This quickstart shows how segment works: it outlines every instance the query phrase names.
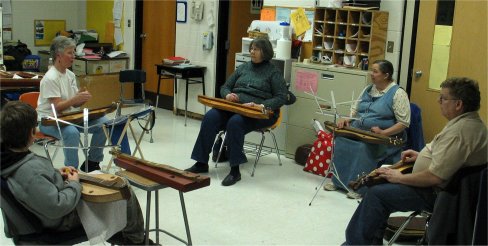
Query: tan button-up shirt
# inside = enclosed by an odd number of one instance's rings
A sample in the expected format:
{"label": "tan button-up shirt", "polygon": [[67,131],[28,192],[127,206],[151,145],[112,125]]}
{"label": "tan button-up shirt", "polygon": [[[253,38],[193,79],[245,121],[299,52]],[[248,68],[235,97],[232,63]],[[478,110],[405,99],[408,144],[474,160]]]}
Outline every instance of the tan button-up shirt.
{"label": "tan button-up shirt", "polygon": [[422,149],[418,156],[413,169],[413,173],[428,169],[432,173],[444,181],[441,187],[444,187],[455,172],[464,167],[481,165],[487,163],[488,159],[487,150],[488,135],[486,126],[482,121],[477,112],[467,112],[449,121],[441,132],[435,136],[433,140]]}

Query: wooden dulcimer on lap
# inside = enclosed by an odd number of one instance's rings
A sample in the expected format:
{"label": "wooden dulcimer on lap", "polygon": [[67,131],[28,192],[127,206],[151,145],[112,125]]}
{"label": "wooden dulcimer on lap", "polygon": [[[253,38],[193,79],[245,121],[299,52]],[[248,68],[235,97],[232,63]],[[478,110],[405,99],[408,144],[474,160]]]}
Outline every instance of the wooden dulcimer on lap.
{"label": "wooden dulcimer on lap", "polygon": [[[350,188],[355,191],[365,185],[369,187],[371,186],[389,182],[385,179],[380,177],[379,176],[374,169],[371,173],[363,175],[356,180],[357,181],[352,181],[348,183],[349,188]],[[392,169],[397,169],[401,171],[403,173],[411,173],[411,172],[413,168],[413,163],[409,163],[407,164],[400,161],[388,167]]]}
{"label": "wooden dulcimer on lap", "polygon": [[210,185],[210,179],[209,177],[185,171],[163,164],[159,164],[134,157],[115,150],[109,151],[114,157],[114,163],[118,166],[136,174],[160,184],[173,188],[182,192],[186,192],[205,187]]}
{"label": "wooden dulcimer on lap", "polygon": [[405,142],[400,138],[394,137],[390,137],[359,129],[351,127],[338,128],[333,122],[325,121],[324,124],[328,131],[335,131],[335,135],[358,140],[369,143],[390,145],[397,146],[402,146]]}
{"label": "wooden dulcimer on lap", "polygon": [[82,185],[82,199],[86,201],[97,203],[102,203],[115,201],[122,200],[127,200],[130,198],[131,194],[126,180],[118,176],[111,174],[87,174],[79,173],[80,181]]}
{"label": "wooden dulcimer on lap", "polygon": [[248,106],[238,103],[228,101],[224,99],[208,97],[203,95],[198,95],[198,101],[203,104],[210,107],[222,110],[228,111],[242,115],[247,117],[259,119],[269,119],[273,115],[273,111],[264,109],[258,106],[254,107]]}
{"label": "wooden dulcimer on lap", "polygon": [[[102,117],[111,112],[115,111],[117,107],[115,103],[112,104],[108,106],[97,108],[89,110],[88,116],[88,120],[94,120]],[[58,115],[58,119],[72,123],[78,125],[82,125],[83,123],[83,111],[77,111]],[[49,118],[42,118],[41,120],[41,124],[45,126],[55,126],[56,124],[56,120]],[[65,124],[60,122],[60,125],[65,125]]]}

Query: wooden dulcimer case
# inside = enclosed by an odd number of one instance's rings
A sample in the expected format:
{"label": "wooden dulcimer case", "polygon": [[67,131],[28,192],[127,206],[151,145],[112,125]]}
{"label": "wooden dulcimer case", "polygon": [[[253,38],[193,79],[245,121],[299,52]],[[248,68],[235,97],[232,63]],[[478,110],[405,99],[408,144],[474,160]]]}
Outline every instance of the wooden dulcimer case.
{"label": "wooden dulcimer case", "polygon": [[173,188],[182,192],[186,192],[202,188],[210,185],[210,177],[197,174],[185,171],[163,164],[159,164],[141,159],[125,154],[121,153],[118,151],[113,150],[109,152],[114,156],[114,163],[118,166],[160,184]]}
{"label": "wooden dulcimer case", "polygon": [[[114,103],[108,106],[97,108],[89,110],[88,116],[88,120],[94,120],[102,117],[116,110],[117,105]],[[83,111],[77,111],[75,112],[71,112],[64,114],[60,114],[58,115],[58,119],[72,123],[78,125],[82,125],[83,123]],[[42,118],[41,120],[41,124],[45,126],[55,126],[56,124],[56,120],[48,118]],[[60,125],[65,125],[65,124],[60,122]]]}
{"label": "wooden dulcimer case", "polygon": [[369,143],[390,145],[397,146],[402,146],[404,143],[403,139],[395,137],[390,137],[378,134],[368,131],[366,131],[351,127],[347,127],[339,128],[333,122],[325,121],[324,124],[326,129],[331,132],[334,131],[336,136],[342,136],[348,138],[354,139]]}
{"label": "wooden dulcimer case", "polygon": [[258,106],[254,107],[248,106],[238,103],[228,101],[224,99],[208,97],[203,95],[198,95],[198,101],[203,104],[210,107],[231,112],[239,114],[247,117],[259,119],[269,119],[273,115],[273,111],[264,109]]}

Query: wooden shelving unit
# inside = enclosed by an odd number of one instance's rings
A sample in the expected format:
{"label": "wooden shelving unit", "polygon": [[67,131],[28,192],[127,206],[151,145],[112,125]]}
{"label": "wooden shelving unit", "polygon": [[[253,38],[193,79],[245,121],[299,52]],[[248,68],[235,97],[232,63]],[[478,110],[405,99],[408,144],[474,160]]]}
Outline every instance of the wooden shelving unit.
{"label": "wooden shelving unit", "polygon": [[319,7],[315,9],[314,23],[313,46],[312,55],[319,58],[322,64],[337,64],[361,69],[363,60],[373,61],[384,58],[386,40],[388,23],[388,12],[371,10],[365,10],[342,8],[327,8]]}

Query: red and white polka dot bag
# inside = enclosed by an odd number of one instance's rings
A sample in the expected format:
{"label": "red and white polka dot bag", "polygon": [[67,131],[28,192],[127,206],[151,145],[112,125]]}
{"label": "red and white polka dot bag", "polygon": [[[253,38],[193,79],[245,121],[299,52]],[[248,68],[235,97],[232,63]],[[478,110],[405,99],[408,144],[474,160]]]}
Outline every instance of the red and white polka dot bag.
{"label": "red and white polka dot bag", "polygon": [[[325,175],[331,161],[332,147],[332,133],[327,133],[322,130],[318,131],[318,132],[318,139],[314,143],[310,153],[308,156],[306,164],[303,170],[309,172],[322,176],[326,176]],[[329,173],[329,177],[331,176]]]}

